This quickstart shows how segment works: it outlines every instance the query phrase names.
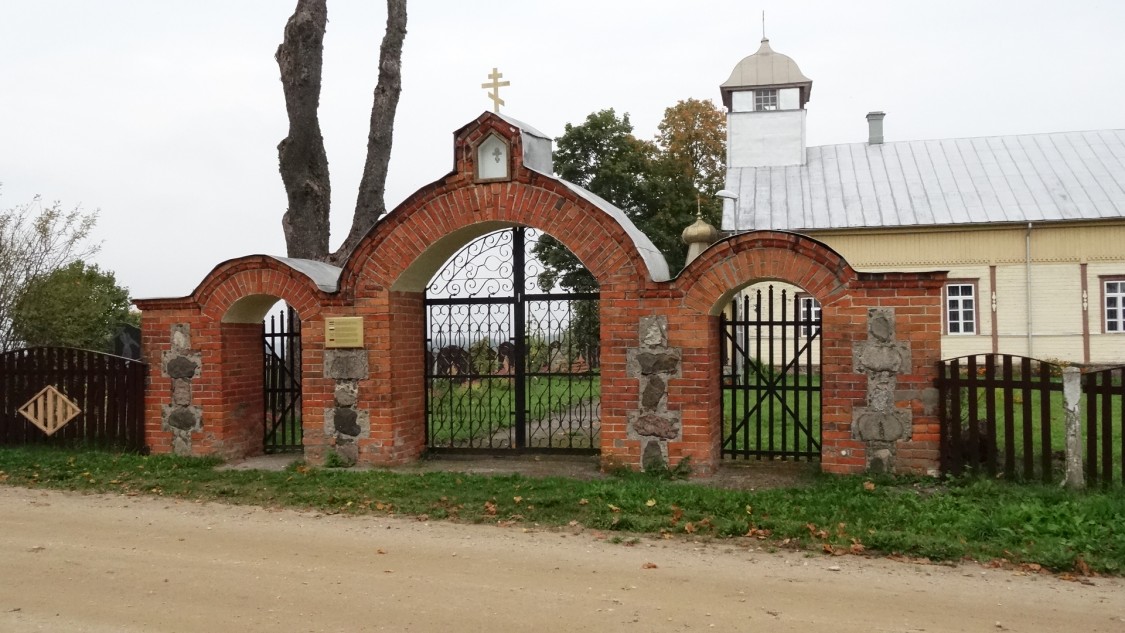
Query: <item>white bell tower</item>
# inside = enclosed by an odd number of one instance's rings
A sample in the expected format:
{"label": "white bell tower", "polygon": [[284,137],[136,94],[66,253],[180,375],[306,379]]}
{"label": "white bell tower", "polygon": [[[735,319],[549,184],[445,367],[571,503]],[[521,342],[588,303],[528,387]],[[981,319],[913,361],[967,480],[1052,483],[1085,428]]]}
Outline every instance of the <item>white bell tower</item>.
{"label": "white bell tower", "polygon": [[736,65],[728,80],[720,86],[723,101],[728,111],[728,169],[747,167],[772,167],[804,164],[806,143],[805,130],[805,106],[810,97],[812,80],[803,75],[795,62],[787,56],[773,51],[764,37],[757,52],[745,58]]}

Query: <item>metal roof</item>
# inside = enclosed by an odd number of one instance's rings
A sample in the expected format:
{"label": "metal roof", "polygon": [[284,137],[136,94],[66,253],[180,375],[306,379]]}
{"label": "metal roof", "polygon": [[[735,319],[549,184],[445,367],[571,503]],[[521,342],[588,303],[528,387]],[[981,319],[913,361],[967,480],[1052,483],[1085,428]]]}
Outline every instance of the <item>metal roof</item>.
{"label": "metal roof", "polygon": [[561,183],[578,195],[594,205],[611,217],[617,223],[621,226],[646,264],[651,279],[655,281],[668,281],[671,277],[667,262],[662,252],[656,247],[648,236],[637,227],[628,217],[624,211],[592,192],[571,182],[556,178]]}
{"label": "metal roof", "polygon": [[736,65],[727,81],[722,84],[720,88],[741,88],[787,84],[810,83],[810,79],[801,72],[798,66],[789,56],[772,51],[768,39],[762,38],[758,51],[742,60]]}
{"label": "metal roof", "polygon": [[1125,130],[1092,131],[899,142],[876,144],[860,143],[806,148],[807,164],[781,167],[746,167],[727,170],[726,188],[738,194],[737,201],[724,203],[723,230],[775,229],[792,231],[873,227],[896,227],[1125,218]]}
{"label": "metal roof", "polygon": [[720,85],[720,90],[724,104],[730,109],[733,91],[765,86],[798,86],[801,91],[800,105],[803,109],[811,94],[812,80],[803,74],[794,60],[783,54],[777,53],[770,47],[768,39],[763,38],[757,52],[743,59],[736,65],[727,81]]}
{"label": "metal roof", "polygon": [[300,273],[308,277],[324,292],[333,293],[337,291],[341,268],[320,261],[276,256],[267,256],[280,262]]}

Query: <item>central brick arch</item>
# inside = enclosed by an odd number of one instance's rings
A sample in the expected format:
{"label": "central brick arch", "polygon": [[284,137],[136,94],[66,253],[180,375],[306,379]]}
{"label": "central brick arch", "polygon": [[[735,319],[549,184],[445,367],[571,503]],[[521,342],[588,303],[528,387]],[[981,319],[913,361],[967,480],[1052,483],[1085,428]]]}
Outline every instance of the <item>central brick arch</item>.
{"label": "central brick arch", "polygon": [[[355,314],[364,317],[368,375],[360,381],[356,409],[369,415],[368,433],[357,438],[359,460],[390,464],[414,460],[424,449],[425,288],[443,263],[462,246],[487,233],[516,225],[535,228],[557,239],[575,255],[597,280],[600,288],[601,340],[625,340],[636,328],[628,324],[636,305],[636,292],[667,282],[668,274],[663,257],[619,210],[586,191],[534,169],[533,138],[516,123],[488,112],[454,134],[455,169],[444,178],[420,190],[375,225],[348,260],[341,275],[340,293],[350,298]],[[602,346],[602,445],[625,434],[626,400],[615,397],[613,383],[624,381],[626,360],[623,344]],[[502,181],[480,179],[473,154],[483,141],[498,138],[510,146],[510,178]]]}

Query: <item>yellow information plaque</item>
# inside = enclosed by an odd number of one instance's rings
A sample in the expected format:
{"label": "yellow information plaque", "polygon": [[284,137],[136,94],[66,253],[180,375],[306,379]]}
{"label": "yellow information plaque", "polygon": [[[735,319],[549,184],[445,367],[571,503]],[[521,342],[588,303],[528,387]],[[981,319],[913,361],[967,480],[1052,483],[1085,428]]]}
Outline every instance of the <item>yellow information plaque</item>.
{"label": "yellow information plaque", "polygon": [[363,317],[327,317],[325,321],[325,348],[363,348]]}

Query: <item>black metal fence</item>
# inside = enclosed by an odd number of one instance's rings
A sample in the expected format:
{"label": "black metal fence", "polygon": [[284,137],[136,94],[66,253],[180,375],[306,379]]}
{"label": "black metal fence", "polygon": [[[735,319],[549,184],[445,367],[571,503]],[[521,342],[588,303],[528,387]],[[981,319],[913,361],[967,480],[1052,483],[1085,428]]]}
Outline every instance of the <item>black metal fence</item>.
{"label": "black metal fence", "polygon": [[[1062,366],[1029,358],[1002,354],[980,354],[946,360],[939,363],[939,414],[941,422],[941,456],[943,472],[954,475],[969,471],[1012,479],[1051,481],[1059,479],[1065,469],[1066,447],[1065,409]],[[1084,373],[1080,378],[1081,398],[1077,405],[1085,420],[1081,430],[1084,438],[1082,455],[1087,481],[1091,483],[1125,481],[1125,436],[1122,432],[1122,403],[1125,398],[1124,367]]]}
{"label": "black metal fence", "polygon": [[426,291],[426,442],[430,452],[548,452],[586,454],[599,451],[600,417],[599,322],[597,292],[570,292],[548,282],[534,253],[541,239],[550,239],[531,227],[517,227],[487,234],[465,245],[436,273]]}
{"label": "black metal fence", "polygon": [[303,450],[303,439],[301,415],[301,340],[300,321],[294,309],[287,307],[265,320],[263,331],[264,355],[264,394],[265,400],[264,451],[268,453],[289,452],[299,452]]}
{"label": "black metal fence", "polygon": [[56,347],[37,347],[16,350],[0,354],[0,445],[92,445],[139,451],[144,451],[144,394],[147,365],[139,361],[87,350]]}
{"label": "black metal fence", "polygon": [[752,299],[749,293],[731,304],[730,315],[720,316],[721,393],[723,400],[723,426],[720,452],[724,457],[751,459],[812,460],[821,458],[821,381],[820,368],[821,322],[818,304],[811,297],[795,293],[791,296],[784,289],[776,296],[772,284],[765,294],[757,288]]}

